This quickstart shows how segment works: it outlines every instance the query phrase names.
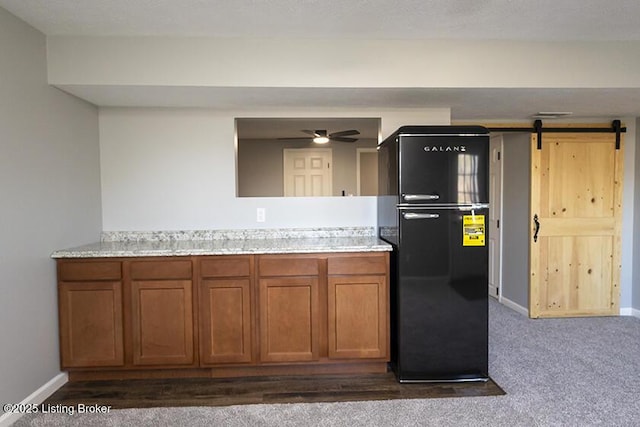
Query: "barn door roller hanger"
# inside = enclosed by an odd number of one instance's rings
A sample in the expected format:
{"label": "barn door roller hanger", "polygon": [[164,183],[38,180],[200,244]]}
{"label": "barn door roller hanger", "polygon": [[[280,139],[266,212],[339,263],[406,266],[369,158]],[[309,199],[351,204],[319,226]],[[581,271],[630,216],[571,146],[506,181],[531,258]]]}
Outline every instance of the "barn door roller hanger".
{"label": "barn door roller hanger", "polygon": [[526,127],[489,128],[489,131],[494,132],[529,132],[537,134],[537,149],[542,149],[542,132],[563,133],[616,133],[616,139],[615,146],[616,150],[620,150],[621,133],[626,133],[627,127],[621,127],[621,121],[616,119],[612,121],[610,128],[584,127],[547,127],[543,128],[542,120],[535,120],[532,128]]}

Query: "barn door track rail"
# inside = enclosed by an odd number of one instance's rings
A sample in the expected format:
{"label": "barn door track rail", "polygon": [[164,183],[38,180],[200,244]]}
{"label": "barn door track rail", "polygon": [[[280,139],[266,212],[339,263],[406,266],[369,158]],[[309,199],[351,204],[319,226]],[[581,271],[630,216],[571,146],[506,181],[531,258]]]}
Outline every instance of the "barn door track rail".
{"label": "barn door track rail", "polygon": [[542,120],[535,120],[532,127],[520,127],[488,128],[490,132],[527,132],[536,133],[537,137],[537,149],[542,150],[542,135],[544,132],[559,133],[616,133],[616,139],[615,146],[616,150],[620,150],[621,133],[626,133],[627,129],[626,127],[621,127],[621,121],[616,119],[612,121],[610,128],[602,127],[543,127]]}

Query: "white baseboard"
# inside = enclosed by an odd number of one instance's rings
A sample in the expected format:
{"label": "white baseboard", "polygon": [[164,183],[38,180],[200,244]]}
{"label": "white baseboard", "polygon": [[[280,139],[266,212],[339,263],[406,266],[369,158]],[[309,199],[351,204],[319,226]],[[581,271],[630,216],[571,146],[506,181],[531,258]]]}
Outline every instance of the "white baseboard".
{"label": "white baseboard", "polygon": [[[61,372],[27,397],[20,402],[2,402],[5,403],[15,403],[25,405],[38,405],[45,401],[50,396],[61,387],[68,382],[68,373]],[[17,421],[24,414],[18,413],[5,413],[0,416],[0,427],[8,427]]]}
{"label": "white baseboard", "polygon": [[632,316],[638,318],[640,318],[640,310],[632,308],[633,307],[628,307],[624,308],[620,308],[620,315],[623,316]]}
{"label": "white baseboard", "polygon": [[505,297],[501,297],[500,302],[504,305],[513,310],[528,317],[529,313],[528,309],[512,301]]}

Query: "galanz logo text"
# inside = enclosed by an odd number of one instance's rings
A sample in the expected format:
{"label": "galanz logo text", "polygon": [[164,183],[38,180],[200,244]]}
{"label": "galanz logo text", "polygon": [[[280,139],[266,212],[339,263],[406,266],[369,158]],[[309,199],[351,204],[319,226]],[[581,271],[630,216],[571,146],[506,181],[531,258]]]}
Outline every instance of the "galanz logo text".
{"label": "galanz logo text", "polygon": [[466,146],[425,146],[424,149],[425,152],[466,152]]}

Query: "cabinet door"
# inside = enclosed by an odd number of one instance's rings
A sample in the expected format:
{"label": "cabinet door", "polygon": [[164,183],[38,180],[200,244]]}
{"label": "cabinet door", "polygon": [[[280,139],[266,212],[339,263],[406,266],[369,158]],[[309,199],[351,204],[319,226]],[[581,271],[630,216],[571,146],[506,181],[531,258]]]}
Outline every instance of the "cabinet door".
{"label": "cabinet door", "polygon": [[200,329],[201,333],[200,346],[200,357],[203,364],[251,362],[251,314],[250,279],[202,279],[200,287]]}
{"label": "cabinet door", "polygon": [[260,353],[261,361],[268,362],[284,362],[317,360],[319,351],[318,318],[319,314],[318,299],[318,277],[291,277],[281,278],[275,277],[266,279],[259,279],[259,299]]}
{"label": "cabinet door", "polygon": [[107,366],[122,366],[124,362],[123,350],[122,282],[93,282],[59,283],[59,307],[61,364],[63,368]]}
{"label": "cabinet door", "polygon": [[133,361],[134,365],[188,365],[194,363],[192,292],[192,282],[188,280],[150,280],[131,282],[132,299]]}
{"label": "cabinet door", "polygon": [[328,280],[328,352],[329,358],[382,358],[387,356],[387,295],[386,276],[373,275],[371,276],[330,276]]}

